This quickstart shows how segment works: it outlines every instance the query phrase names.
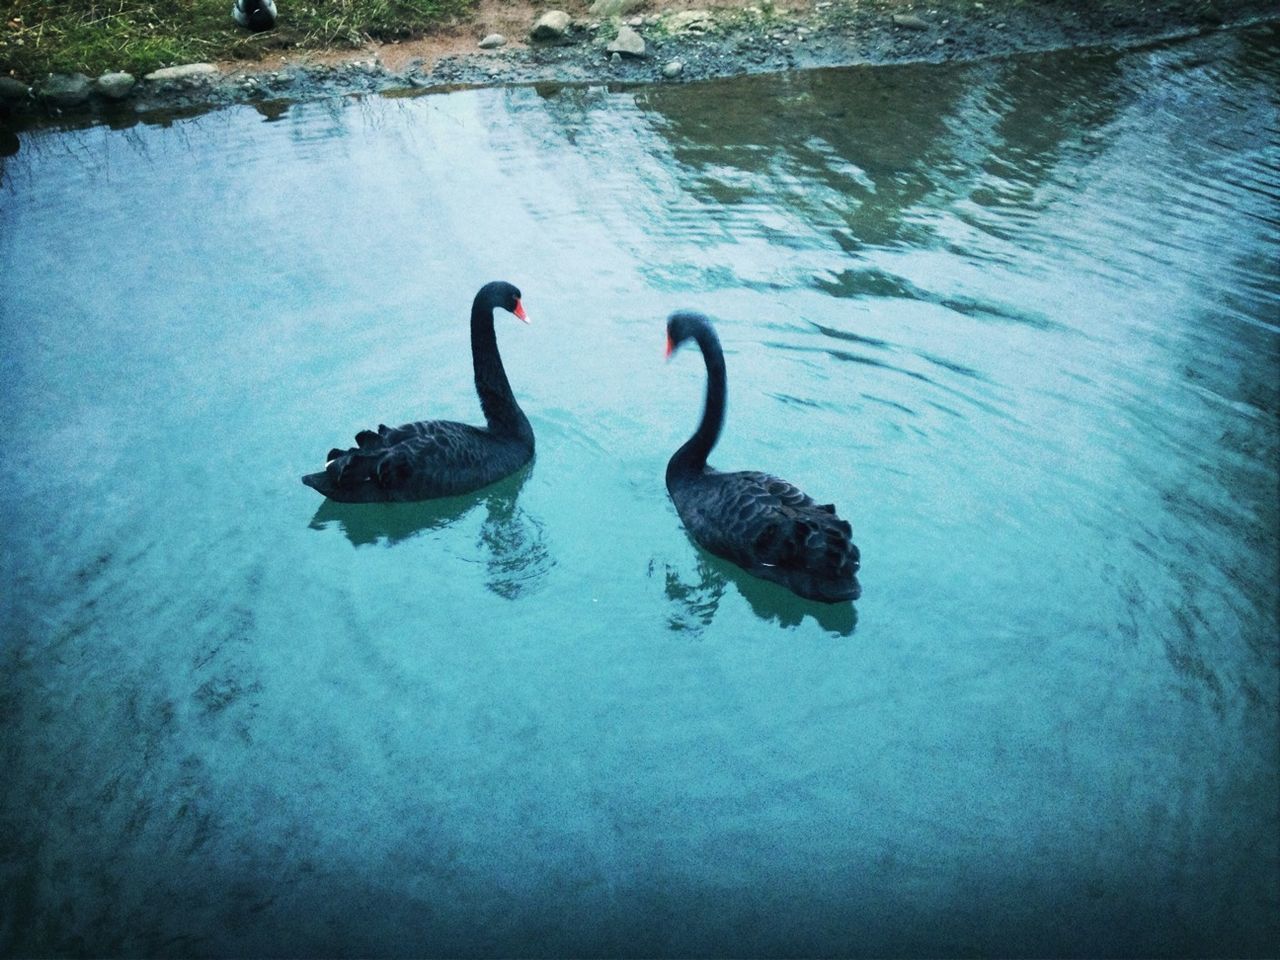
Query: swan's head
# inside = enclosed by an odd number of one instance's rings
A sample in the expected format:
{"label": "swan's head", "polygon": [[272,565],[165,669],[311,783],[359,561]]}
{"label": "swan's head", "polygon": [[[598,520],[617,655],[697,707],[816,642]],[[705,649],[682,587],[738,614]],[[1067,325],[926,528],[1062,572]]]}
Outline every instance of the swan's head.
{"label": "swan's head", "polygon": [[715,340],[715,334],[709,319],[703,314],[692,311],[678,311],[671,314],[667,323],[667,333],[666,354],[668,358],[687,340],[709,335]]}
{"label": "swan's head", "polygon": [[481,288],[477,298],[484,301],[492,308],[506,309],[526,324],[531,322],[522,305],[520,290],[513,285],[504,281],[494,281]]}

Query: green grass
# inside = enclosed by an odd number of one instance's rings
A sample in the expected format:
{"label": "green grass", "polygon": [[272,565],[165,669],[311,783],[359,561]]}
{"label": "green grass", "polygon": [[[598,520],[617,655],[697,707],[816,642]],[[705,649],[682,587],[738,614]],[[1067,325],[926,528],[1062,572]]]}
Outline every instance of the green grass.
{"label": "green grass", "polygon": [[0,72],[33,81],[51,72],[81,72],[91,76],[112,70],[124,70],[140,75],[165,65],[221,59],[254,59],[281,49],[357,46],[369,38],[383,40],[419,36],[468,12],[476,0],[277,0],[281,20],[273,31],[255,35],[236,26],[230,13],[233,0],[72,0],[0,0]]}

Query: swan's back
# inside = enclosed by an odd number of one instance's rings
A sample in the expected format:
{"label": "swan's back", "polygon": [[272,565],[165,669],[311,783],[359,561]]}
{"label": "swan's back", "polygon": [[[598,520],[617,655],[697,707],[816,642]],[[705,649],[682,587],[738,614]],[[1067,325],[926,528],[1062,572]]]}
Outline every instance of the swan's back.
{"label": "swan's back", "polygon": [[302,481],[328,497],[341,502],[415,501],[463,494],[493,483],[527,463],[533,455],[532,444],[478,427],[452,421],[423,421],[392,428],[380,424],[376,431],[362,431],[356,436],[357,446],[346,450],[331,449],[324,471],[304,476]]}
{"label": "swan's back", "polygon": [[756,471],[721,473],[707,467],[704,471],[668,477],[669,493],[688,531],[706,550],[734,562],[756,576],[779,583],[803,597],[828,602],[858,599],[861,590],[856,576],[861,560],[848,522],[837,516],[833,504],[819,504],[788,481]]}

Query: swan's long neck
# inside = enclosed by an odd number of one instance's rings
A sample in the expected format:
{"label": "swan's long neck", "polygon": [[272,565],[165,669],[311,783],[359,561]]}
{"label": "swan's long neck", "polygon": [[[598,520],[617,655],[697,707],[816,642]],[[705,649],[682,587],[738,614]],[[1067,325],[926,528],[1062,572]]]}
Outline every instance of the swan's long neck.
{"label": "swan's long neck", "polygon": [[711,328],[703,327],[695,335],[707,368],[707,386],[704,410],[699,426],[687,442],[678,449],[669,462],[667,472],[668,478],[677,473],[700,472],[706,468],[707,458],[718,440],[723,424],[726,404],[727,382],[726,369],[722,350],[718,340]]}
{"label": "swan's long neck", "polygon": [[499,353],[494,328],[493,305],[479,294],[473,303],[471,318],[471,338],[475,384],[485,418],[491,431],[527,440],[532,444],[532,431],[529,422],[516,402]]}

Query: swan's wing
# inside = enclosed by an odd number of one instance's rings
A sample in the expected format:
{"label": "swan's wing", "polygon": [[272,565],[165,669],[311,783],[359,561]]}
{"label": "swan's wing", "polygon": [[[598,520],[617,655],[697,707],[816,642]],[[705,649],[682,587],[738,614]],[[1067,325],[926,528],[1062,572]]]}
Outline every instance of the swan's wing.
{"label": "swan's wing", "polygon": [[748,568],[761,567],[808,572],[817,576],[837,578],[854,574],[860,561],[849,524],[837,515],[833,504],[819,504],[792,483],[757,471],[708,475],[700,490],[694,512],[700,516],[694,521],[707,548]]}
{"label": "swan's wing", "polygon": [[467,425],[451,421],[419,421],[392,428],[380,423],[375,430],[363,430],[356,434],[355,440],[359,449],[369,451],[389,448],[408,440],[428,438],[434,435],[445,435]]}
{"label": "swan's wing", "polygon": [[370,480],[385,490],[394,490],[425,474],[443,476],[474,471],[481,467],[488,434],[479,428],[452,421],[421,421],[394,428],[379,425],[378,429],[362,431],[356,436],[357,446],[345,451],[332,451],[325,469],[339,488],[354,488]]}

